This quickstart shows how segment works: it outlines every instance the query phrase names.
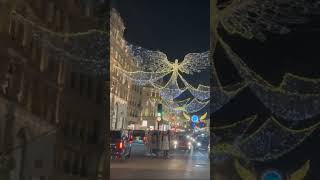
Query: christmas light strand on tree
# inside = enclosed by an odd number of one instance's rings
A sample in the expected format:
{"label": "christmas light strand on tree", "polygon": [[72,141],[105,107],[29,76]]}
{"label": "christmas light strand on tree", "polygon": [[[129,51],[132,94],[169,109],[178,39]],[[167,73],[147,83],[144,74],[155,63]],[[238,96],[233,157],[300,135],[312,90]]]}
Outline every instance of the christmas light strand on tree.
{"label": "christmas light strand on tree", "polygon": [[[238,71],[239,75],[248,83],[250,88],[265,106],[272,111],[272,113],[282,118],[293,121],[304,120],[314,117],[320,113],[320,92],[317,94],[304,94],[300,93],[295,90],[288,90],[287,88],[291,87],[295,87],[288,84],[296,82],[297,79],[289,81],[285,79],[287,81],[281,82],[282,86],[277,87],[270,84],[266,81],[260,76],[249,68],[237,54],[220,38],[220,42],[226,51],[229,58],[234,65]],[[303,81],[304,78],[299,78],[299,83],[310,84],[309,87],[313,87],[315,83],[311,84],[310,82],[314,82],[318,80]],[[281,87],[287,87],[285,89],[281,89]],[[312,93],[316,90],[311,90]]]}

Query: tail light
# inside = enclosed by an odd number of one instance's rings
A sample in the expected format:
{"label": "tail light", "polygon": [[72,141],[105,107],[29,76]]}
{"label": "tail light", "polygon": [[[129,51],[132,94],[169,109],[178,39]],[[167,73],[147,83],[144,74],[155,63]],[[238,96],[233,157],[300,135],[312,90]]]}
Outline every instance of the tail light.
{"label": "tail light", "polygon": [[119,149],[123,149],[123,142],[120,142],[119,147]]}

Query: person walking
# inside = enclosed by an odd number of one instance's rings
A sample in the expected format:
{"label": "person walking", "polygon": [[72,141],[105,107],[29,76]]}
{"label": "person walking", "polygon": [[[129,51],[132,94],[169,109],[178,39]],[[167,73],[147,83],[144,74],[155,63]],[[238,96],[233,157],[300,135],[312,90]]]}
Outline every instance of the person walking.
{"label": "person walking", "polygon": [[146,155],[149,155],[150,153],[150,145],[151,139],[149,137],[149,133],[151,132],[147,131],[145,135],[144,141],[145,151]]}
{"label": "person walking", "polygon": [[157,155],[157,150],[158,142],[158,138],[156,132],[152,132],[151,137],[151,147],[152,155]]}
{"label": "person walking", "polygon": [[167,132],[163,132],[161,139],[161,149],[163,152],[163,156],[166,160],[168,157],[168,153],[170,148],[169,145],[170,147],[169,137],[169,133]]}

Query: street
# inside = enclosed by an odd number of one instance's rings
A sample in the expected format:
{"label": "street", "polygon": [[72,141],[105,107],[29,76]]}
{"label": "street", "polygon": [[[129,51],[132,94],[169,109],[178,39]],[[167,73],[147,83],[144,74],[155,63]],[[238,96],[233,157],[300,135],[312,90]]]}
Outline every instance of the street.
{"label": "street", "polygon": [[138,144],[134,143],[132,146],[131,158],[126,160],[125,162],[115,161],[111,161],[110,168],[111,180],[141,179],[185,179],[210,180],[210,163],[206,151],[196,151],[186,152],[182,151],[170,152],[170,159],[160,159],[149,157],[145,155],[144,146],[143,144]]}

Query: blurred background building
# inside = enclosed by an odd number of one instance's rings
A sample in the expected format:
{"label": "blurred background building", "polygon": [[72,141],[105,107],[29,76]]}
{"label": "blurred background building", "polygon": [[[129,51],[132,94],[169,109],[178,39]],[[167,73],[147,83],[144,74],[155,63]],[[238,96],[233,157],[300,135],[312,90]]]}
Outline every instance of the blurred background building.
{"label": "blurred background building", "polygon": [[124,37],[124,33],[125,27],[123,22],[118,12],[113,8],[111,12],[110,25],[110,84],[111,88],[110,93],[110,125],[111,129],[118,129],[139,128],[140,121],[141,103],[142,87],[135,85],[116,67],[120,67],[128,71],[134,71],[138,69],[138,64],[135,64],[135,62],[128,51]]}
{"label": "blurred background building", "polygon": [[102,28],[101,21],[98,17],[102,11],[96,8],[103,7],[104,2],[88,1],[72,1],[52,0],[48,1],[38,0],[18,0],[16,1],[0,1],[0,36],[1,40],[0,45],[0,129],[0,151],[2,157],[6,156],[13,161],[14,166],[8,168],[11,178],[15,180],[32,179],[50,180],[55,178],[60,180],[77,178],[86,179],[92,179],[97,177],[98,165],[104,150],[105,136],[105,125],[103,100],[104,92],[104,83],[102,75],[83,73],[74,69],[74,65],[63,61],[56,61],[49,58],[47,47],[33,39],[35,29],[40,26],[54,33],[68,33],[83,32],[93,29]]}

